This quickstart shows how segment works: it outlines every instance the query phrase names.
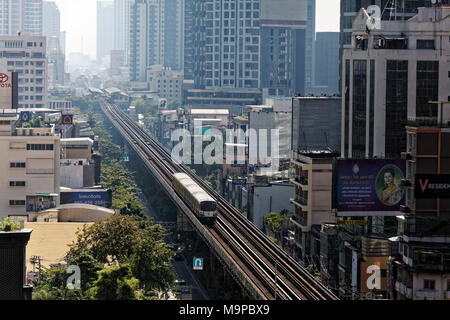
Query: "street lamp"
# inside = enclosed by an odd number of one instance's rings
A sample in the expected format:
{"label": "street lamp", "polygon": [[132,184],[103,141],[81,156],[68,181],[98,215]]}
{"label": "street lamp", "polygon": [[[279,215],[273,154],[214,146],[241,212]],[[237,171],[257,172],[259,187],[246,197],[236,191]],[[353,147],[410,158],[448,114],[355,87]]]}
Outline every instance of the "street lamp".
{"label": "street lamp", "polygon": [[443,125],[443,105],[446,104],[450,104],[450,101],[428,101],[429,104],[439,104],[441,105],[440,116],[440,127],[444,126]]}

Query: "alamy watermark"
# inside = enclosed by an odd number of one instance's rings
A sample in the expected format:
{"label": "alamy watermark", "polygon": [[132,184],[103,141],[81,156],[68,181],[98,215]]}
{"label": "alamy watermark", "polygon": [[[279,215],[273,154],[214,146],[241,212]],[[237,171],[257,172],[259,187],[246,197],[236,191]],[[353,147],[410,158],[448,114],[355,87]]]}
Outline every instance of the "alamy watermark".
{"label": "alamy watermark", "polygon": [[265,129],[250,129],[245,132],[241,129],[226,129],[225,132],[219,129],[211,128],[202,134],[192,135],[187,129],[177,129],[172,132],[171,137],[171,141],[175,144],[172,150],[171,155],[172,160],[178,163],[202,165],[227,164],[245,164],[247,159],[249,165],[270,165],[274,168],[278,168],[280,156],[280,133],[278,129],[273,129],[269,130]]}

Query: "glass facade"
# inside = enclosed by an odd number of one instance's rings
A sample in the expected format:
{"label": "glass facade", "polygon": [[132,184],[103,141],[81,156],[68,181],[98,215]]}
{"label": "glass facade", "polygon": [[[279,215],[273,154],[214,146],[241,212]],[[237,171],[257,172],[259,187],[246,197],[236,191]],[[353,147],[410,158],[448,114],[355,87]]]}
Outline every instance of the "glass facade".
{"label": "glass facade", "polygon": [[437,120],[437,105],[427,103],[430,101],[438,101],[439,61],[417,61],[417,73],[416,96],[416,116],[418,120],[426,120]]}
{"label": "glass facade", "polygon": [[406,148],[406,133],[405,126],[407,119],[408,85],[408,60],[387,60],[386,85],[386,127],[385,154],[386,158],[399,158],[401,154]]}
{"label": "glass facade", "polygon": [[345,122],[344,143],[344,156],[345,158],[348,154],[349,148],[349,109],[350,87],[350,60],[346,60],[345,63],[345,87],[344,91],[345,97]]}
{"label": "glass facade", "polygon": [[374,154],[374,113],[375,101],[374,103],[375,97],[375,60],[370,60],[370,82],[369,113],[369,157],[372,158]]}
{"label": "glass facade", "polygon": [[366,114],[367,80],[367,60],[353,60],[353,95],[352,108],[353,112],[352,119],[352,158],[365,158],[366,140]]}

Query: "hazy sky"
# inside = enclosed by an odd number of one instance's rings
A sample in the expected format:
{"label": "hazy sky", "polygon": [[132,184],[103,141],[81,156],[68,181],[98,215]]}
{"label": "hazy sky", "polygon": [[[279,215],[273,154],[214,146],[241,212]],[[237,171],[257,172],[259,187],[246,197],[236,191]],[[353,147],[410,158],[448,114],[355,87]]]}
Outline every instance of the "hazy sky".
{"label": "hazy sky", "polygon": [[[96,4],[97,0],[54,0],[56,3],[61,13],[61,31],[66,31],[66,42],[67,52],[83,52],[90,55],[93,59],[96,57]],[[316,31],[339,31],[339,0],[316,0]]]}

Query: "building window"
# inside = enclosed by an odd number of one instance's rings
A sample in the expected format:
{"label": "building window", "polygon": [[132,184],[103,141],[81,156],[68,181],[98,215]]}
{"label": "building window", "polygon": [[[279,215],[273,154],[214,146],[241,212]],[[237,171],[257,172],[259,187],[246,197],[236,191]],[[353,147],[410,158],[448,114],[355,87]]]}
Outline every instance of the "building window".
{"label": "building window", "polygon": [[353,100],[352,107],[353,111],[352,128],[352,158],[365,158],[366,140],[366,104],[367,82],[367,60],[353,60]]}
{"label": "building window", "polygon": [[433,290],[435,289],[435,280],[424,279],[424,289]]}
{"label": "building window", "polygon": [[417,49],[430,49],[434,50],[435,48],[435,44],[434,40],[417,40]]}
{"label": "building window", "polygon": [[25,181],[10,181],[9,184],[10,187],[25,187]]}
{"label": "building window", "polygon": [[400,157],[400,153],[406,150],[406,133],[405,126],[407,118],[408,88],[408,60],[388,60],[386,70],[386,113],[385,154],[386,158],[395,158]]}
{"label": "building window", "polygon": [[427,120],[437,120],[437,105],[428,103],[430,101],[434,101],[438,100],[439,74],[439,61],[417,61],[417,74],[416,97],[416,114],[417,120],[422,120],[419,118],[427,118]]}
{"label": "building window", "polygon": [[25,200],[9,200],[9,205],[12,206],[25,206]]}
{"label": "building window", "polygon": [[25,162],[11,162],[10,164],[10,168],[25,168],[26,166]]}
{"label": "building window", "polygon": [[53,144],[27,144],[27,150],[37,151],[40,150],[45,150],[50,151],[48,150],[53,150]]}

